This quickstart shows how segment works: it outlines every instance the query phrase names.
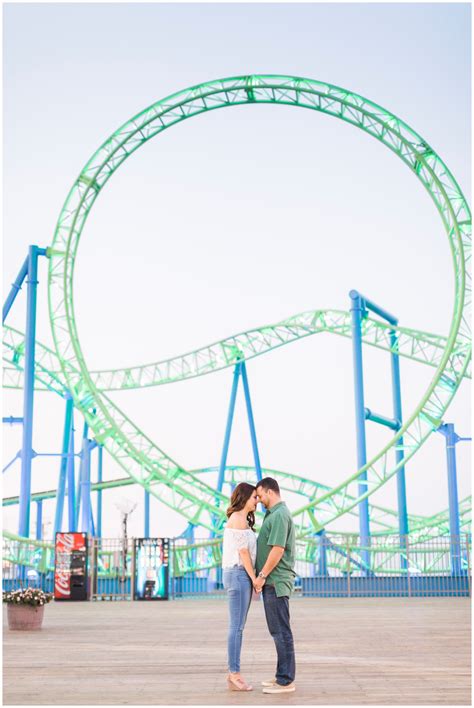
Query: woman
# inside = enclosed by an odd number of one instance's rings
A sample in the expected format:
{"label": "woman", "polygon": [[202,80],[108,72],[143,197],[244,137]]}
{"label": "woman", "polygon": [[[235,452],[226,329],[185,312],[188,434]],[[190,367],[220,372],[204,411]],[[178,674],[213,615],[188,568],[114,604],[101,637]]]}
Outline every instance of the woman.
{"label": "woman", "polygon": [[228,521],[224,531],[222,564],[223,570],[223,583],[229,598],[228,666],[229,672],[227,677],[228,689],[235,691],[249,691],[253,688],[245,682],[240,673],[240,658],[243,630],[245,625],[253,590],[253,584],[256,580],[255,570],[256,552],[256,538],[254,529],[257,500],[256,488],[250,484],[243,482],[238,484],[232,494],[229,508],[226,513]]}

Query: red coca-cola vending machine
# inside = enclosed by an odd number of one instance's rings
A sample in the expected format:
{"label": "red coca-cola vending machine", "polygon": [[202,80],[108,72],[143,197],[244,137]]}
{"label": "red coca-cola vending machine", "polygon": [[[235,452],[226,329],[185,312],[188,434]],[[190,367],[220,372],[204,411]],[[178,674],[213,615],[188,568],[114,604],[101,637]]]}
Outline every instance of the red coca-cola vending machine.
{"label": "red coca-cola vending machine", "polygon": [[55,542],[55,571],[54,594],[55,600],[88,600],[88,543],[87,534],[82,532],[57,532]]}

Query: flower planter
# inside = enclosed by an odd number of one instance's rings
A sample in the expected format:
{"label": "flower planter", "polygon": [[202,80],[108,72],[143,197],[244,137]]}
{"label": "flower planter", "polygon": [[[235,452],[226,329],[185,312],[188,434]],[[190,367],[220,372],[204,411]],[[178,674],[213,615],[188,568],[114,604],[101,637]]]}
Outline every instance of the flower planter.
{"label": "flower planter", "polygon": [[7,608],[8,624],[10,630],[41,630],[44,612],[44,605],[34,606],[23,604],[8,604]]}

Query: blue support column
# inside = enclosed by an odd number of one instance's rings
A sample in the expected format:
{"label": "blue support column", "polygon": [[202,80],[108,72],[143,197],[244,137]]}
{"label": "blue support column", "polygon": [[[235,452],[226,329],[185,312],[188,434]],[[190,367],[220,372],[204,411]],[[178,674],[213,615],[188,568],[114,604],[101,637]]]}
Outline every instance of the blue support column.
{"label": "blue support column", "polygon": [[28,273],[29,263],[29,256],[27,256],[13,284],[5,302],[3,307],[2,318],[2,324],[4,324],[9,312]]}
{"label": "blue support column", "polygon": [[217,490],[221,493],[223,486],[227,457],[228,453],[230,438],[235,407],[238,383],[241,372],[241,364],[239,361],[234,368],[233,381],[226,428],[223,447],[221,457],[217,486]]}
{"label": "blue support column", "polygon": [[66,480],[68,457],[70,444],[69,440],[71,433],[71,422],[73,406],[72,396],[68,395],[66,401],[66,407],[62,448],[62,455],[60,463],[59,479],[57,489],[55,517],[53,531],[53,538],[56,538],[56,533],[62,531],[62,526],[64,503],[66,487]]}
{"label": "blue support column", "polygon": [[38,281],[38,256],[46,255],[46,251],[35,246],[30,246],[28,256],[27,307],[25,342],[24,385],[23,408],[23,430],[21,460],[21,472],[19,510],[19,526],[18,535],[29,538],[30,528],[31,482],[31,466],[33,453],[32,446],[33,424],[34,380],[36,321],[37,287]]}
{"label": "blue support column", "polygon": [[68,507],[68,531],[73,532],[77,531],[76,514],[76,500],[75,477],[75,466],[74,423],[74,411],[71,412],[71,425],[69,443],[69,456],[67,462],[67,485]]}
{"label": "blue support column", "polygon": [[42,500],[38,500],[36,503],[37,507],[36,524],[36,539],[38,540],[42,540]]}
{"label": "blue support column", "polygon": [[82,452],[81,479],[81,493],[80,497],[81,501],[81,520],[79,530],[86,533],[90,533],[91,500],[90,494],[91,488],[91,478],[90,471],[91,467],[90,463],[91,447],[90,442],[86,437],[83,441]]}
{"label": "blue support column", "polygon": [[150,494],[145,488],[144,493],[144,537],[149,539],[150,535]]}
{"label": "blue support column", "polygon": [[251,438],[254,459],[257,479],[259,481],[262,479],[262,475],[257,441],[254,421],[251,403],[249,387],[245,362],[242,360],[241,367],[242,380],[246,404]]}
{"label": "blue support column", "polygon": [[[102,490],[98,488],[97,495],[97,537],[100,538],[102,537]],[[98,449],[98,481],[100,484],[103,480],[103,446],[99,444]]]}
{"label": "blue support column", "polygon": [[323,576],[328,576],[327,565],[327,548],[325,531],[323,530],[317,533],[319,544],[318,567],[318,575]]}
{"label": "blue support column", "polygon": [[76,522],[77,530],[88,533],[89,532],[91,501],[91,451],[97,444],[88,439],[88,425],[85,421],[84,425],[81,450],[81,457],[79,478],[76,496],[77,500],[76,511]]}
{"label": "blue support column", "polygon": [[458,440],[453,424],[443,424],[437,430],[444,435],[446,442],[447,468],[448,478],[449,517],[450,537],[451,541],[450,545],[451,567],[452,575],[456,576],[461,574],[462,567],[461,556],[460,531],[459,510],[457,480],[456,455],[455,446]]}
{"label": "blue support column", "polygon": [[93,516],[92,505],[90,505],[90,512],[89,529],[89,533],[93,536],[91,537],[95,537],[95,527],[94,520]]}
{"label": "blue support column", "polygon": [[82,530],[79,526],[79,518],[82,501],[82,482],[84,475],[84,461],[85,457],[84,450],[87,445],[88,448],[88,426],[87,422],[84,422],[83,429],[80,458],[78,481],[77,480],[76,497],[75,522],[76,530]]}
{"label": "blue support column", "polygon": [[[352,322],[352,339],[354,378],[355,411],[357,446],[357,459],[358,469],[362,468],[367,463],[365,425],[365,412],[363,378],[362,345],[362,320],[365,310],[361,297],[356,291],[350,291],[350,307]],[[369,546],[370,537],[368,497],[359,502],[359,518],[360,542],[362,546]],[[367,471],[361,473],[359,477],[358,494],[363,496],[367,491]],[[368,571],[370,568],[370,554],[369,550],[363,550],[361,555]]]}
{"label": "blue support column", "polygon": [[[402,413],[401,390],[400,364],[398,350],[398,337],[395,331],[391,329],[390,336],[390,340],[392,351],[391,355],[392,385],[393,415],[394,419],[401,425],[403,420]],[[398,511],[400,542],[402,548],[406,543],[409,532],[406,491],[405,468],[403,464],[397,472],[397,489]],[[398,442],[395,451],[395,457],[397,465],[404,460],[403,441],[403,436]],[[402,554],[400,560],[402,569],[407,570],[408,564],[406,554]]]}

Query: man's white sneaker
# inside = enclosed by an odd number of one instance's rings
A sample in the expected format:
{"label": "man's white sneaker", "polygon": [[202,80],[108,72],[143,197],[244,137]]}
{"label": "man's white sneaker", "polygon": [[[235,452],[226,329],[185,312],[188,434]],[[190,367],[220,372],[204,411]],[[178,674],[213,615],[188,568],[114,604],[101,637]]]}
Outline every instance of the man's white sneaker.
{"label": "man's white sneaker", "polygon": [[282,694],[287,693],[294,692],[296,688],[294,683],[285,686],[275,683],[271,686],[264,687],[262,692],[268,694]]}
{"label": "man's white sneaker", "polygon": [[262,681],[261,684],[264,687],[270,687],[275,685],[276,684],[276,680],[275,678],[270,680],[264,681]]}

